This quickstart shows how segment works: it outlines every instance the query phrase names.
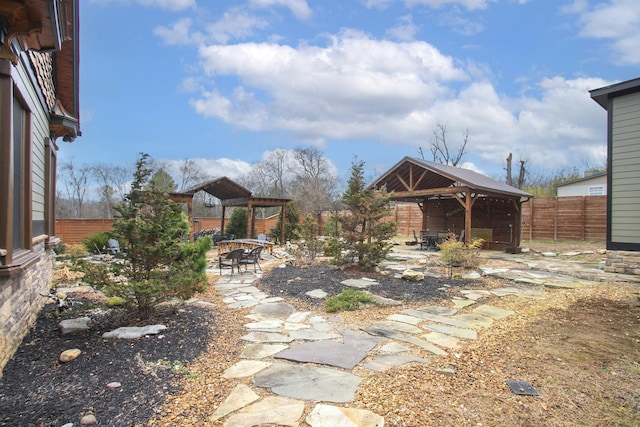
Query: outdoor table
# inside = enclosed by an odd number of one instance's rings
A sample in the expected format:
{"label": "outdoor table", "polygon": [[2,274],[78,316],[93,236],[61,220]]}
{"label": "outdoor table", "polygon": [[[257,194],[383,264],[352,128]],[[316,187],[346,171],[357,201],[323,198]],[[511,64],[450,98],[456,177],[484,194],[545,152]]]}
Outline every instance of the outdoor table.
{"label": "outdoor table", "polygon": [[266,251],[270,254],[272,254],[274,243],[263,240],[253,239],[235,239],[233,240],[225,240],[217,242],[218,253],[219,255],[227,253],[235,249],[243,248],[246,252],[259,246],[263,246],[265,251]]}

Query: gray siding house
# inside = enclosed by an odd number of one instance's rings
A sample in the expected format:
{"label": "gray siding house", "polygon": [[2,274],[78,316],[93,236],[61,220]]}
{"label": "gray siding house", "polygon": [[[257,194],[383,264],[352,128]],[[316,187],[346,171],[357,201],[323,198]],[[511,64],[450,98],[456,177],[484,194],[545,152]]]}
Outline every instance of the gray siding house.
{"label": "gray siding house", "polygon": [[607,194],[607,172],[603,172],[561,183],[556,185],[557,193],[557,197],[580,196],[603,196]]}
{"label": "gray siding house", "polygon": [[0,1],[0,372],[15,351],[47,299],[53,271],[53,247],[60,241],[55,236],[55,200],[56,156],[59,141],[72,141],[80,135],[79,122],[78,60],[79,51],[78,0],[35,0],[31,1]]}
{"label": "gray siding house", "polygon": [[[608,145],[608,186],[607,249],[622,251],[640,251],[640,78],[589,91],[591,97],[607,111],[608,119],[607,139]],[[624,268],[636,270],[625,272],[640,274],[640,267],[636,262],[635,268]]]}

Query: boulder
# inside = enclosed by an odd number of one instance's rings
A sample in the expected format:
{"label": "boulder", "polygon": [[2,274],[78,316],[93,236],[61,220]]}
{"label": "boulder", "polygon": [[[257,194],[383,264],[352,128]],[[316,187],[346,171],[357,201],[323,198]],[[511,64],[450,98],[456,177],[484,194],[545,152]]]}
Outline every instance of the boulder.
{"label": "boulder", "polygon": [[409,281],[416,282],[424,280],[424,273],[422,272],[410,269],[406,269],[402,274],[402,279]]}
{"label": "boulder", "polygon": [[62,352],[59,357],[60,362],[65,363],[71,361],[75,359],[81,354],[81,350],[79,349],[69,349]]}

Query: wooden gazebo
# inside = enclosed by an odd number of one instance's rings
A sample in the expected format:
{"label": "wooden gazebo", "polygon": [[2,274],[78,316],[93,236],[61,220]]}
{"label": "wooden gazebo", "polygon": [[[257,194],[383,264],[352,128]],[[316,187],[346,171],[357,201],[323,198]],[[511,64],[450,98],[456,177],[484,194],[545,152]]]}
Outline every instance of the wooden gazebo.
{"label": "wooden gazebo", "polygon": [[451,232],[460,235],[464,229],[464,239],[466,243],[477,237],[485,239],[485,248],[501,249],[520,246],[521,222],[521,205],[533,196],[526,192],[470,170],[409,157],[405,157],[389,170],[371,184],[370,188],[383,188],[392,193],[392,200],[417,203],[422,211],[422,229]]}
{"label": "wooden gazebo", "polygon": [[[204,191],[213,196],[219,199],[222,207],[221,229],[224,230],[226,209],[228,207],[246,207],[248,210],[247,236],[253,236],[255,229],[255,208],[280,206],[283,219],[286,214],[286,205],[291,199],[256,197],[252,196],[251,191],[237,183],[226,177],[219,177],[180,193],[174,193],[171,195],[174,200],[187,203],[189,219],[191,223],[192,217],[192,200],[194,195],[200,191]],[[284,221],[281,221],[280,242],[284,242]]]}

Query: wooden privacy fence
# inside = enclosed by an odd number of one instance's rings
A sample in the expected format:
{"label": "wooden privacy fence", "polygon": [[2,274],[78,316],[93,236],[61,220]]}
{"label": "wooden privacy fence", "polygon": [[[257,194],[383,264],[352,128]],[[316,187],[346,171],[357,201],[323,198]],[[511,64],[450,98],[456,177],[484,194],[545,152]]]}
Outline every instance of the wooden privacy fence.
{"label": "wooden privacy fence", "polygon": [[[57,237],[61,238],[64,243],[74,244],[81,243],[86,238],[96,233],[109,231],[112,229],[113,219],[57,219],[55,232]],[[196,232],[208,229],[220,229],[221,223],[221,218],[194,218],[192,224],[192,230]],[[270,234],[270,230],[277,224],[278,215],[272,217],[261,219],[256,218],[255,223],[255,230],[256,234]],[[225,222],[228,224],[228,217]]]}
{"label": "wooden privacy fence", "polygon": [[[572,197],[553,197],[532,199],[522,205],[522,240],[533,239],[568,240],[606,240],[606,196],[574,196]],[[101,219],[57,219],[56,224],[56,235],[67,243],[81,243],[83,239],[98,232],[111,230],[113,220]],[[387,221],[396,221],[398,235],[412,236],[414,230],[418,235],[422,227],[422,212],[416,203],[404,203],[395,205],[392,215],[383,219]],[[192,228],[195,232],[212,228],[220,228],[221,218],[194,218]],[[277,224],[278,215],[264,219],[256,219],[255,226],[256,234],[270,234],[270,230]],[[329,219],[336,212],[326,211],[319,216],[321,234]]]}

